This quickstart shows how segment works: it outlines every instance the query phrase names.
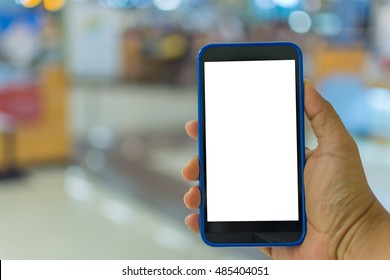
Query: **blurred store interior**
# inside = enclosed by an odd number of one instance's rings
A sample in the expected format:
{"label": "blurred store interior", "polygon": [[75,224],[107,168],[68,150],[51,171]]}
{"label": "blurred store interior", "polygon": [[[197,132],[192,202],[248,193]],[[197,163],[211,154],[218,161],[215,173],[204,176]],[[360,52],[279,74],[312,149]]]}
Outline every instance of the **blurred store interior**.
{"label": "blurred store interior", "polygon": [[[190,184],[181,178],[181,168],[197,151],[197,144],[185,135],[184,123],[197,116],[196,81],[196,58],[199,48],[206,43],[252,41],[293,41],[303,48],[305,77],[311,79],[336,109],[358,143],[370,185],[385,207],[390,211],[390,1],[386,0],[166,0],[0,0],[0,259],[266,259],[256,248],[215,249],[205,246],[198,236],[188,231],[182,220],[190,211],[183,206],[182,198]],[[316,142],[307,127],[307,145],[315,148]]]}

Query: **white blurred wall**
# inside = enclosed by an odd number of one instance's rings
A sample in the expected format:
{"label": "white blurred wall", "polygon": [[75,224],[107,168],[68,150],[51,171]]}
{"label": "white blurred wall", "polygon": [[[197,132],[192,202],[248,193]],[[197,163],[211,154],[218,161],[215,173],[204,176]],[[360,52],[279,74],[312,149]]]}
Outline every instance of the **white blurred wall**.
{"label": "white blurred wall", "polygon": [[65,42],[66,64],[73,78],[104,79],[114,79],[119,76],[121,65],[121,36],[122,32],[121,19],[121,14],[118,10],[100,6],[94,2],[76,2],[70,1],[66,7],[64,14]]}

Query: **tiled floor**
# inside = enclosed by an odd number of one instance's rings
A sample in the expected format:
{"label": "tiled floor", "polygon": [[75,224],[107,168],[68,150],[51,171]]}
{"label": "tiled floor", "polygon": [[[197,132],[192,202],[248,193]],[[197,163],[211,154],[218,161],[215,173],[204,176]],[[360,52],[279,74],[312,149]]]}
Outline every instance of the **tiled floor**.
{"label": "tiled floor", "polygon": [[[189,119],[196,118],[196,93],[194,89],[138,86],[106,86],[90,85],[76,88],[72,91],[70,101],[71,109],[72,130],[77,148],[76,163],[68,166],[49,166],[32,168],[28,176],[19,182],[0,182],[0,259],[217,259],[265,258],[254,248],[231,248],[219,249],[207,247],[196,234],[189,232],[184,225],[183,218],[189,211],[183,205],[181,200],[187,186],[192,185],[183,181],[180,176],[181,167],[193,155],[197,153],[196,143],[185,136],[183,125]],[[370,184],[386,208],[390,210],[390,145],[386,142],[358,139],[359,146]],[[313,147],[315,142],[308,133],[307,145]]]}

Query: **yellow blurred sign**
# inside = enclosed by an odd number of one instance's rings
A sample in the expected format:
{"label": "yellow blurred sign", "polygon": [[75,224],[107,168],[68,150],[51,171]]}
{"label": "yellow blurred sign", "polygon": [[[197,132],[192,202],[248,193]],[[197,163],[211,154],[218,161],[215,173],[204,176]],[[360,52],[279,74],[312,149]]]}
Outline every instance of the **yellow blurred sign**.
{"label": "yellow blurred sign", "polygon": [[43,2],[43,4],[46,10],[51,11],[53,12],[58,11],[63,8],[66,2],[66,0],[19,0],[21,5],[22,5],[27,8],[33,8],[39,5]]}
{"label": "yellow blurred sign", "polygon": [[41,0],[20,0],[21,5],[22,5],[27,8],[32,8],[37,6],[43,1]]}
{"label": "yellow blurred sign", "polygon": [[66,0],[44,0],[44,7],[49,11],[57,11],[63,8],[65,4]]}

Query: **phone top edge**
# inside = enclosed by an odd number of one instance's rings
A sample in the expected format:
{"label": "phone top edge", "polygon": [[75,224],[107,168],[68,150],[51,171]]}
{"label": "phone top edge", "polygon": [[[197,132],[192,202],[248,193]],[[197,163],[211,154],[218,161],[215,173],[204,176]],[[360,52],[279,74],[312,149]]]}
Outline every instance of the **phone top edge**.
{"label": "phone top edge", "polygon": [[246,47],[255,46],[289,46],[295,49],[300,57],[302,56],[302,52],[301,49],[296,43],[287,41],[275,41],[273,42],[236,42],[216,43],[210,43],[205,45],[201,47],[198,53],[198,58],[201,58],[201,55],[207,50],[212,48],[225,47],[229,47],[248,46]]}

